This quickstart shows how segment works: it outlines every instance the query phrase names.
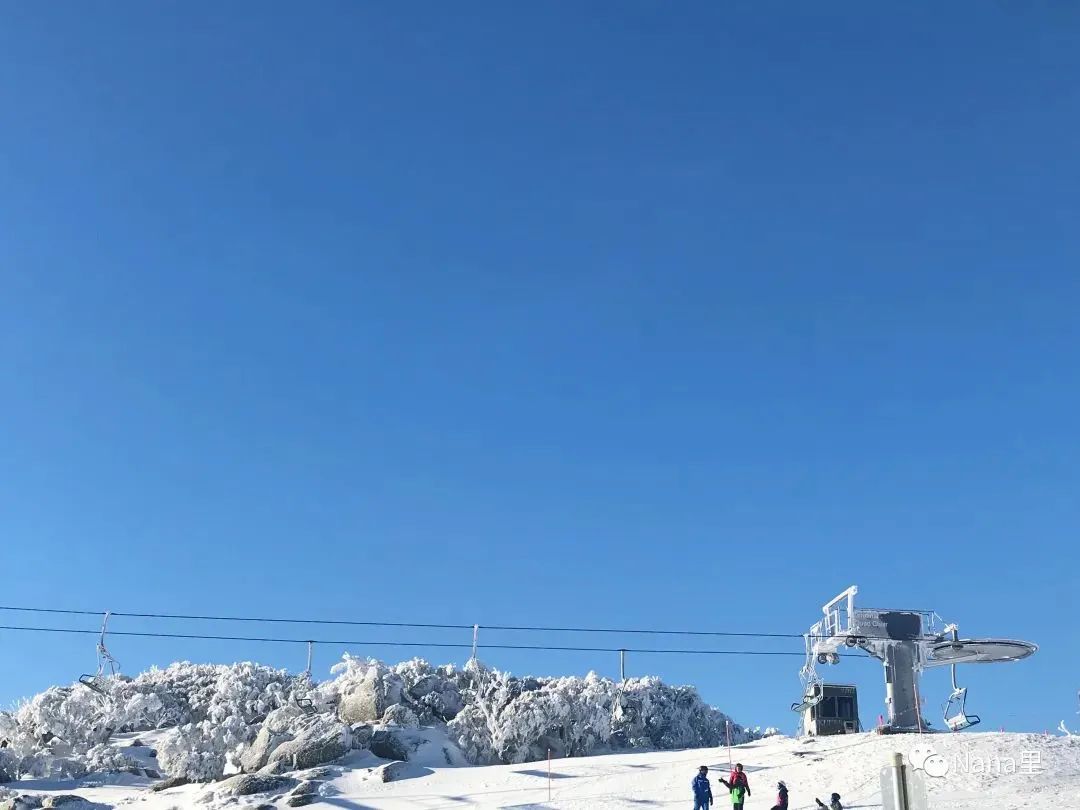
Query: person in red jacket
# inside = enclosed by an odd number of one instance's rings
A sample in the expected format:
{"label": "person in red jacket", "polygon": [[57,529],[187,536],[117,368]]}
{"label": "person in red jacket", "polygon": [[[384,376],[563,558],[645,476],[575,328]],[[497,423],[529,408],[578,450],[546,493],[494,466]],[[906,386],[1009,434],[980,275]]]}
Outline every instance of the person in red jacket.
{"label": "person in red jacket", "polygon": [[731,797],[733,810],[743,810],[743,806],[744,802],[751,794],[746,774],[741,763],[737,763],[732,771],[728,780],[721,778],[720,781],[729,789]]}

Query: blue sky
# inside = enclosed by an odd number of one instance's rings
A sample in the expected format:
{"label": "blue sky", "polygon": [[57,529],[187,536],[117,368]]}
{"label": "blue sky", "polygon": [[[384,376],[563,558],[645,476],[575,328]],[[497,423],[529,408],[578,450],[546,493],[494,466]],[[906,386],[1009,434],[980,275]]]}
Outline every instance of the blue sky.
{"label": "blue sky", "polygon": [[[1041,730],[1076,712],[1080,413],[1078,247],[1080,10],[1069,4],[917,3],[886,11],[857,3],[317,3],[113,3],[104,8],[71,3],[12,5],[0,30],[0,560],[4,605],[431,622],[555,624],[803,632],[830,596],[857,582],[868,604],[935,609],[970,634],[1032,638],[1044,646],[1034,660],[968,671],[969,706],[994,727]],[[705,697],[744,722],[792,727],[799,659],[634,656],[629,671],[697,684]],[[93,639],[0,632],[0,701],[5,703],[94,668]],[[227,661],[249,657],[300,670],[302,649],[218,642],[116,639],[111,647],[128,672],[178,659]],[[615,655],[489,651],[488,663],[522,673],[618,672]],[[870,661],[845,661],[835,677],[861,685],[864,721],[880,712],[881,670]],[[642,640],[483,633],[481,641],[641,647]],[[116,621],[115,628],[261,635],[262,627]],[[468,642],[468,633],[353,631],[346,638]],[[0,623],[93,627],[96,621],[2,614]],[[798,642],[697,642],[701,646],[799,650]],[[948,689],[940,672],[923,687],[932,718]],[[343,650],[320,645],[315,664],[323,673]],[[410,653],[350,647],[395,660]],[[419,649],[434,662],[466,657]]]}

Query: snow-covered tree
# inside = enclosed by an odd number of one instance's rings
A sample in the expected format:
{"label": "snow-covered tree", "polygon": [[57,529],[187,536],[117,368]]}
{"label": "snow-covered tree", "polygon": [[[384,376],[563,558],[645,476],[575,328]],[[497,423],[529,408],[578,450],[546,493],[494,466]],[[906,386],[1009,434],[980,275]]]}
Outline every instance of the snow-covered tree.
{"label": "snow-covered tree", "polygon": [[[704,703],[693,688],[667,685],[655,678],[633,679],[620,683],[597,676],[553,678],[514,677],[472,661],[464,668],[434,667],[420,658],[390,666],[378,661],[346,655],[331,671],[332,679],[318,683],[258,664],[206,665],[179,663],[130,678],[108,677],[91,689],[81,685],[51,688],[21,705],[14,713],[0,713],[0,779],[18,772],[54,776],[133,768],[132,761],[107,743],[114,733],[171,729],[158,747],[158,764],[165,773],[199,781],[219,779],[228,767],[260,767],[276,747],[300,736],[313,722],[333,737],[341,727],[354,744],[371,739],[371,727],[443,726],[466,760],[477,764],[522,762],[544,758],[549,750],[560,757],[639,748],[663,749],[720,745],[729,729],[734,743],[754,735]],[[342,723],[355,726],[351,735]]]}

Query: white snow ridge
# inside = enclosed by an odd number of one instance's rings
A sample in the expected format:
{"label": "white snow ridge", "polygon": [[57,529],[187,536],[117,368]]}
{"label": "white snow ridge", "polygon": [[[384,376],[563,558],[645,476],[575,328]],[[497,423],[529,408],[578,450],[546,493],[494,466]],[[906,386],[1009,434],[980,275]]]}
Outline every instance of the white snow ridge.
{"label": "white snow ridge", "polygon": [[[423,808],[483,807],[572,809],[691,804],[689,781],[702,763],[721,776],[728,766],[728,752],[721,747],[730,718],[703,703],[692,687],[670,687],[651,677],[618,683],[598,677],[516,678],[472,663],[464,669],[431,666],[418,659],[393,666],[346,656],[325,683],[250,663],[229,666],[177,664],[130,679],[116,677],[91,684],[49,689],[0,719],[0,810],[68,805],[75,810],[133,804],[152,810],[178,808]],[[881,807],[878,772],[888,753],[919,743],[916,759],[928,762],[932,745],[934,775],[927,777],[932,808],[1076,808],[1080,789],[1080,738],[1010,734],[908,735],[885,737],[869,734],[797,740],[772,733],[765,738],[731,722],[735,758],[745,764],[753,792],[746,810],[771,807],[779,779],[791,789],[791,810],[814,807],[814,798],[840,792],[846,807]],[[726,800],[715,780],[718,808]]]}

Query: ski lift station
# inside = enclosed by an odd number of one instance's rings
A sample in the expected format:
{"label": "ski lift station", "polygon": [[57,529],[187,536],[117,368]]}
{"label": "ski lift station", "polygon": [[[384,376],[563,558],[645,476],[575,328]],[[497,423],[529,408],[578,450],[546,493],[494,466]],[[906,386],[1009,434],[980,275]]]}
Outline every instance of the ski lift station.
{"label": "ski lift station", "polygon": [[823,683],[815,694],[816,700],[806,707],[802,714],[800,732],[805,735],[818,736],[860,732],[861,728],[858,710],[857,691],[854,685],[831,684]]}
{"label": "ski lift station", "polygon": [[804,684],[803,700],[791,707],[801,715],[801,733],[820,735],[859,731],[857,697],[853,686],[825,683],[816,667],[840,664],[841,651],[862,652],[883,663],[887,717],[886,731],[902,732],[924,730],[929,727],[922,713],[918,679],[925,668],[950,666],[953,686],[944,707],[944,724],[952,731],[959,731],[981,722],[978,715],[968,713],[966,703],[967,689],[957,683],[957,665],[1014,662],[1034,654],[1039,647],[1031,642],[997,638],[961,639],[957,624],[945,624],[934,611],[855,607],[856,586],[852,586],[822,607],[823,617],[805,633],[806,661],[800,673]]}

